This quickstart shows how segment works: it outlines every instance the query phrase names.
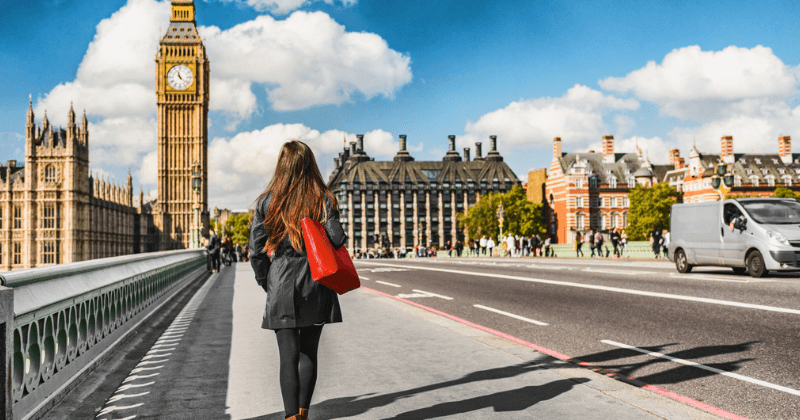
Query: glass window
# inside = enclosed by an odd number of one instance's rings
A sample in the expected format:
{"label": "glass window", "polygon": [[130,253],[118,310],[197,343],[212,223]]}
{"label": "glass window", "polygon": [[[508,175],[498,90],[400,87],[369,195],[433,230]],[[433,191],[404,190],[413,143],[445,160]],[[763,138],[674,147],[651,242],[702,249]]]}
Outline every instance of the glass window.
{"label": "glass window", "polygon": [[[0,209],[0,229],[3,229],[3,210],[1,206]],[[1,261],[0,263],[1,265]]]}
{"label": "glass window", "polygon": [[22,256],[22,244],[16,241],[13,245],[13,263],[14,265],[18,265],[22,263],[21,254]]}
{"label": "glass window", "polygon": [[44,264],[59,264],[59,257],[58,253],[59,247],[59,243],[56,241],[47,241],[43,243],[42,260]]}
{"label": "glass window", "polygon": [[800,224],[800,203],[795,200],[759,200],[755,201],[740,201],[741,204],[753,220],[760,224]]}
{"label": "glass window", "polygon": [[576,197],[576,207],[581,208],[579,207],[583,207],[583,197]]}
{"label": "glass window", "polygon": [[57,208],[55,203],[45,203],[42,207],[42,228],[47,229],[51,229],[58,228]]}
{"label": "glass window", "polygon": [[611,178],[609,181],[609,187],[612,188],[616,188],[617,186],[617,182],[616,178]]}
{"label": "glass window", "polygon": [[578,214],[576,217],[576,221],[577,229],[582,230],[580,229],[584,229],[584,217],[582,214]]}
{"label": "glass window", "polygon": [[13,228],[16,229],[21,229],[23,228],[22,207],[18,205],[14,206],[13,223]]}
{"label": "glass window", "polygon": [[56,180],[56,170],[55,168],[52,164],[47,166],[45,170],[45,182],[55,182]]}
{"label": "glass window", "polygon": [[577,179],[575,182],[576,189],[577,188],[582,188],[583,186],[582,180],[581,179]]}

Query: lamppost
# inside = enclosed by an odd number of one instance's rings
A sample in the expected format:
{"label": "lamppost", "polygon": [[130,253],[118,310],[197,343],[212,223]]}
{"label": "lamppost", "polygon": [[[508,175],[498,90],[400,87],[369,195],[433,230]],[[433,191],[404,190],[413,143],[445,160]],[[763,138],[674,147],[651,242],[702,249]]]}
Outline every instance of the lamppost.
{"label": "lamppost", "polygon": [[503,207],[502,202],[498,205],[498,209],[496,213],[499,221],[500,231],[500,237],[502,241],[503,233],[503,225],[505,216],[505,212]]}
{"label": "lamppost", "polygon": [[200,206],[199,199],[201,187],[201,171],[199,162],[195,161],[192,165],[192,186],[195,196],[195,202],[193,207],[194,213],[194,221],[192,235],[192,248],[200,248]]}
{"label": "lamppost", "polygon": [[720,196],[720,200],[725,200],[726,197],[734,183],[734,176],[729,167],[726,163],[718,163],[714,170],[714,174],[711,178],[712,186]]}

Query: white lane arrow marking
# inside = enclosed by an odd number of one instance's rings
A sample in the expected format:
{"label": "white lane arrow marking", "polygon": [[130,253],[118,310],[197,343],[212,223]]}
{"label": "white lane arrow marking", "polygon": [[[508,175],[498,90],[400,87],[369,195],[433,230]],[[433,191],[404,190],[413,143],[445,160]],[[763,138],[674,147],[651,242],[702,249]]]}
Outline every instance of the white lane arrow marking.
{"label": "white lane arrow marking", "polygon": [[453,300],[453,298],[433,293],[420,290],[416,289],[411,289],[416,292],[421,293],[440,298],[447,300]]}
{"label": "white lane arrow marking", "polygon": [[376,281],[376,283],[380,283],[386,285],[394,287],[402,287],[402,286],[391,283],[386,282],[382,281]]}

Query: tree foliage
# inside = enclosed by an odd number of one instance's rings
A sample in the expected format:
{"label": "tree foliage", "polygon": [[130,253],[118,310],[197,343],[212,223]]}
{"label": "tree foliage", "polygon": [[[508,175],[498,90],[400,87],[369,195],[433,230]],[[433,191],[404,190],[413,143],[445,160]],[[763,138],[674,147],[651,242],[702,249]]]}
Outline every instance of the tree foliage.
{"label": "tree foliage", "polygon": [[470,238],[476,239],[484,236],[497,238],[500,232],[500,228],[496,213],[498,206],[502,201],[505,212],[503,235],[511,234],[527,236],[537,233],[541,234],[546,232],[542,209],[543,205],[539,203],[534,203],[528,200],[525,190],[520,186],[515,186],[509,192],[502,194],[491,193],[481,197],[480,201],[468,209],[466,214],[461,213],[457,215],[461,227],[466,228]]}
{"label": "tree foliage", "polygon": [[219,236],[229,236],[234,244],[240,243],[238,244],[246,245],[249,241],[250,226],[252,221],[252,215],[246,212],[247,213],[235,214],[228,218],[223,226],[217,226]]}
{"label": "tree foliage", "polygon": [[678,201],[679,194],[675,188],[665,183],[658,183],[652,187],[638,186],[629,192],[630,204],[629,216],[628,220],[629,224],[626,231],[630,240],[646,240],[649,232],[655,228],[664,229],[669,228],[671,206]]}
{"label": "tree foliage", "polygon": [[787,187],[781,186],[782,187],[777,187],[773,194],[774,197],[783,198],[792,198],[800,201],[800,193],[796,193]]}

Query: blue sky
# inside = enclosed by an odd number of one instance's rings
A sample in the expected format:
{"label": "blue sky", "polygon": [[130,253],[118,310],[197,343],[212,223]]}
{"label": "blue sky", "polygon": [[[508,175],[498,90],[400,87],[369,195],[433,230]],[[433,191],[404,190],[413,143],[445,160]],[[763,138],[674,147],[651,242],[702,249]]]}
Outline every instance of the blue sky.
{"label": "blue sky", "polygon": [[[777,152],[778,135],[800,136],[800,109],[797,102],[800,27],[796,22],[800,6],[790,1],[755,2],[531,1],[417,1],[393,2],[369,0],[198,0],[196,16],[212,62],[210,149],[211,206],[245,208],[269,179],[280,143],[293,136],[310,143],[327,175],[344,136],[351,142],[356,134],[366,134],[367,152],[381,160],[395,154],[398,134],[406,134],[417,160],[440,159],[446,151],[448,134],[458,135],[458,152],[482,140],[486,154],[489,134],[498,134],[499,149],[513,170],[524,180],[529,169],[550,166],[552,137],[561,136],[567,152],[597,148],[603,134],[615,135],[617,151],[631,151],[637,142],[654,162],[665,162],[669,148],[679,148],[685,157],[694,140],[701,151],[718,153],[720,136],[733,134],[736,152],[763,150]],[[155,191],[155,138],[154,55],[160,29],[168,26],[168,2],[153,0],[9,0],[0,3],[0,159],[22,159],[24,122],[30,93],[40,121],[45,108],[51,121],[63,126],[70,100],[89,115],[92,169],[106,177],[121,183],[130,167],[136,185]]]}

